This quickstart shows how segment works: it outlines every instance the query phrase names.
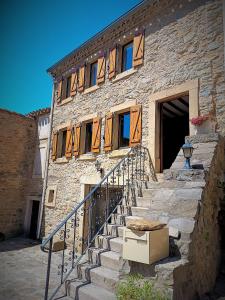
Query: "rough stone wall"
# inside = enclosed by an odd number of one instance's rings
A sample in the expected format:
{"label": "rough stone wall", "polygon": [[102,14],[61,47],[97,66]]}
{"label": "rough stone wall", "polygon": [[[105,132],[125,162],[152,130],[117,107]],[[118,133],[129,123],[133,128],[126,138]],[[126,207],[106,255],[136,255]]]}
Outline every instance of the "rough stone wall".
{"label": "rough stone wall", "polygon": [[[160,1],[159,7],[143,12],[143,19],[147,20],[145,34],[145,41],[144,64],[133,74],[127,78],[113,83],[106,78],[105,83],[95,92],[88,94],[77,94],[72,101],[64,105],[54,107],[53,122],[53,130],[59,125],[70,120],[75,123],[83,116],[96,112],[103,117],[109,111],[112,106],[131,100],[136,100],[138,104],[142,104],[143,112],[142,121],[142,144],[149,145],[149,98],[151,94],[181,84],[188,80],[198,78],[200,83],[199,96],[200,112],[204,114],[209,113],[216,115],[218,119],[218,126],[221,132],[225,135],[224,110],[220,107],[224,104],[225,94],[224,90],[223,47],[223,33],[222,0],[210,1],[182,1],[179,5],[178,1]],[[68,163],[62,164],[55,163],[50,160],[49,165],[48,186],[57,185],[56,208],[45,207],[44,213],[45,233],[49,232],[81,199],[80,177],[84,175],[88,176],[97,174],[94,165],[95,161],[83,161],[72,158]],[[116,164],[117,159],[110,159],[104,153],[102,140],[101,153],[97,156],[101,163],[106,172],[111,166]],[[104,132],[104,120],[103,118],[102,137]],[[115,42],[112,36],[112,44]]]}
{"label": "rough stone wall", "polygon": [[218,222],[218,215],[220,208],[220,202],[223,197],[223,190],[219,186],[219,181],[223,180],[223,176],[225,168],[224,149],[224,139],[220,139],[217,144],[209,171],[206,177],[206,183],[203,194],[201,206],[199,214],[196,218],[196,222],[192,238],[192,242],[190,250],[190,254],[193,258],[193,264],[191,276],[194,288],[200,296],[212,290],[214,286],[216,277],[217,277],[220,260],[221,249],[220,240],[221,242],[220,230]]}
{"label": "rough stone wall", "polygon": [[201,198],[194,220],[193,232],[185,238],[190,241],[188,242],[183,250],[182,257],[186,259],[186,263],[175,270],[173,275],[174,289],[174,299],[182,299],[186,300],[191,299],[197,299],[206,293],[212,291],[217,277],[221,254],[220,245],[221,240],[218,216],[220,208],[220,202],[223,197],[223,190],[219,186],[219,181],[222,181],[225,167],[224,150],[224,138],[218,138],[218,136],[203,136],[198,142],[197,136],[192,138],[192,143],[200,148],[201,153],[209,156],[201,159],[204,166],[205,182]]}
{"label": "rough stone wall", "polygon": [[0,191],[0,231],[7,237],[14,236],[23,233],[23,228],[26,200],[25,196],[28,182],[30,177],[31,177],[34,157],[34,153],[36,138],[36,125],[34,120],[18,114],[3,110],[0,110]]}

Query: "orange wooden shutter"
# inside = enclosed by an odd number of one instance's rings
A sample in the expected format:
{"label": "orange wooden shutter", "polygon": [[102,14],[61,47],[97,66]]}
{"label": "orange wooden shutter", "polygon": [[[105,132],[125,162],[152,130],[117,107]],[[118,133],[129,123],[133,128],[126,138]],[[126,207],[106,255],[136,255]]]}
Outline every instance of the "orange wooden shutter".
{"label": "orange wooden shutter", "polygon": [[52,160],[55,161],[57,157],[57,146],[58,136],[58,132],[54,132],[53,134],[52,141]]}
{"label": "orange wooden shutter", "polygon": [[78,91],[81,92],[84,90],[85,80],[85,66],[82,66],[79,70],[79,74],[78,87]]}
{"label": "orange wooden shutter", "polygon": [[97,153],[101,152],[100,151],[101,137],[101,118],[97,117],[93,119],[93,123],[92,136],[92,144],[91,151]]}
{"label": "orange wooden shutter", "polygon": [[105,151],[109,151],[112,150],[112,141],[113,125],[113,113],[108,113],[105,117],[105,123],[104,140],[104,149]]}
{"label": "orange wooden shutter", "polygon": [[71,77],[71,81],[70,94],[71,96],[75,96],[77,92],[77,78],[78,80],[77,76],[77,72],[76,72],[72,74]]}
{"label": "orange wooden shutter", "polygon": [[75,124],[74,131],[74,155],[75,157],[79,156],[80,152],[80,139],[81,129],[81,125],[80,123],[76,125]]}
{"label": "orange wooden shutter", "polygon": [[111,50],[110,49],[109,58],[109,79],[113,78],[116,74],[116,47],[114,48]]}
{"label": "orange wooden shutter", "polygon": [[100,83],[104,82],[105,78],[105,57],[102,57],[98,59],[98,63],[97,76],[97,84],[101,84]]}
{"label": "orange wooden shutter", "polygon": [[66,158],[71,158],[72,156],[72,134],[71,130],[72,131],[70,127],[67,128],[66,141],[66,149],[65,154]]}
{"label": "orange wooden shutter", "polygon": [[130,115],[130,146],[132,147],[140,143],[141,142],[142,128],[142,120],[141,109],[141,105],[137,105],[132,107],[131,106]]}
{"label": "orange wooden shutter", "polygon": [[61,100],[62,92],[62,80],[58,83],[57,90],[57,102],[58,104]]}
{"label": "orange wooden shutter", "polygon": [[137,36],[134,37],[133,46],[133,66],[137,66],[142,64],[143,63],[144,51],[144,33],[142,33]]}

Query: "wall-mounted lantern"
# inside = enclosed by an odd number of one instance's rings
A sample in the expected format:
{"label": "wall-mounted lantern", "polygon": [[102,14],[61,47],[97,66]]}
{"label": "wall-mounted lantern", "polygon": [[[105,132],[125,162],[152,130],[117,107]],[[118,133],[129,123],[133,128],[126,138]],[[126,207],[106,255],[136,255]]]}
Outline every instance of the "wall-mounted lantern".
{"label": "wall-mounted lantern", "polygon": [[193,148],[192,144],[188,141],[182,146],[183,154],[186,160],[185,162],[184,169],[192,169],[190,162],[190,160],[192,156],[194,148]]}
{"label": "wall-mounted lantern", "polygon": [[103,172],[103,168],[101,166],[101,162],[98,160],[96,160],[95,165],[96,170],[99,172],[100,172],[101,175]]}

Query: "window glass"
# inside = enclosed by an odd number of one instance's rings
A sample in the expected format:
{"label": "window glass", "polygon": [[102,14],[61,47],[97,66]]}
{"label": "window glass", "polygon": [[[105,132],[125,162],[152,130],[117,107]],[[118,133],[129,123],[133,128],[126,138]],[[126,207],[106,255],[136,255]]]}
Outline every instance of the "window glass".
{"label": "window glass", "polygon": [[133,58],[133,42],[132,42],[128,44],[123,46],[122,57],[122,72],[128,70],[132,68]]}
{"label": "window glass", "polygon": [[92,121],[91,123],[87,123],[86,126],[86,131],[85,146],[85,153],[91,152],[92,138],[92,125],[93,127]]}
{"label": "window glass", "polygon": [[97,84],[97,69],[98,65],[96,61],[95,63],[91,64],[90,69],[90,86],[93,86]]}
{"label": "window glass", "polygon": [[66,130],[62,132],[62,144],[61,157],[65,156],[66,148],[66,139],[67,131]]}
{"label": "window glass", "polygon": [[65,97],[68,98],[70,95],[71,79],[71,77],[70,75],[67,79],[66,84],[66,93]]}
{"label": "window glass", "polygon": [[53,190],[49,190],[48,204],[49,203],[53,203],[54,199],[54,195],[55,191]]}
{"label": "window glass", "polygon": [[125,147],[129,146],[130,138],[130,112],[126,112],[128,113],[120,114],[119,117],[119,147]]}

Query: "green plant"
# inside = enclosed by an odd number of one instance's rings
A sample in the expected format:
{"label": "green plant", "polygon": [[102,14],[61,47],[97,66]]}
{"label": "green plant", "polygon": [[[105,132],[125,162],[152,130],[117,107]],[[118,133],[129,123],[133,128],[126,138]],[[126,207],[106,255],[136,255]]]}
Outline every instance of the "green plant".
{"label": "green plant", "polygon": [[166,294],[156,289],[151,281],[144,279],[140,274],[136,274],[134,275],[129,275],[126,279],[126,280],[120,282],[117,287],[116,295],[118,300],[169,300],[169,297],[165,295]]}

